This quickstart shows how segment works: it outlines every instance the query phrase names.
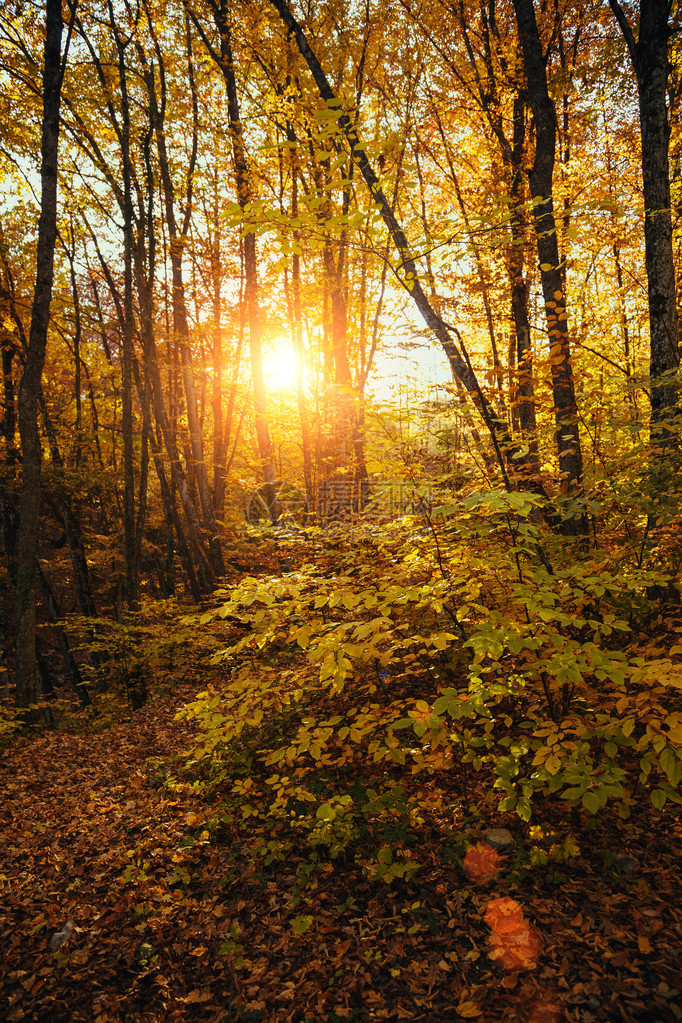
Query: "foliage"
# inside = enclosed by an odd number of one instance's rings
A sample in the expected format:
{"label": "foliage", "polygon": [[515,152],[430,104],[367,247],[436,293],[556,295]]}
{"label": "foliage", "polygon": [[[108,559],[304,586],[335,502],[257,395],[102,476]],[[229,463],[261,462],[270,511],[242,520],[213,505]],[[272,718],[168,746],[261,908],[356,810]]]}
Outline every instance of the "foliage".
{"label": "foliage", "polygon": [[381,829],[403,820],[406,842],[413,824],[433,812],[453,775],[465,788],[479,771],[499,798],[498,809],[530,821],[538,800],[557,799],[595,815],[612,801],[625,818],[644,789],[657,809],[680,803],[679,784],[682,771],[681,669],[669,657],[651,656],[630,637],[654,610],[646,592],[668,578],[631,562],[630,552],[591,553],[574,544],[569,553],[536,519],[539,497],[495,492],[476,493],[433,510],[427,527],[410,518],[381,530],[363,526],[330,550],[327,537],[311,531],[306,535],[312,560],[279,577],[245,577],[222,604],[183,620],[183,626],[207,630],[221,646],[211,660],[228,671],[220,689],[209,688],[182,712],[200,728],[192,762],[209,769],[202,784],[228,792],[241,818],[262,817],[336,858],[370,831],[379,876],[390,879],[414,868],[409,862],[395,866],[382,850]]}

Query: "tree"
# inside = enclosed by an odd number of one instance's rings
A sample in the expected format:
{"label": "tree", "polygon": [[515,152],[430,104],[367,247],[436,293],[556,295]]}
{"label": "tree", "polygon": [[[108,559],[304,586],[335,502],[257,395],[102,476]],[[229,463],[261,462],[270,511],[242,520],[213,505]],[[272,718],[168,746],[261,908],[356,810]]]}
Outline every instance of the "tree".
{"label": "tree", "polygon": [[25,708],[35,701],[36,639],[36,593],[38,540],[40,516],[42,450],[38,425],[38,402],[47,341],[54,275],[54,257],[57,233],[57,199],[61,90],[75,8],[74,2],[65,51],[61,52],[63,27],[61,0],[47,0],[46,9],[43,81],[43,109],[41,155],[41,209],[39,221],[35,287],[28,346],[18,396],[18,422],[22,455],[22,478],[16,548],[16,704]]}
{"label": "tree", "polygon": [[470,363],[460,351],[455,339],[456,335],[432,306],[423,288],[415,258],[405,233],[384,193],[376,173],[360,143],[357,127],[344,109],[342,100],[335,94],[317,57],[310,45],[305,33],[284,0],[271,0],[288,30],[295,38],[300,51],[309,68],[322,98],[337,118],[337,122],[350,147],[352,156],[390,234],[399,259],[396,277],[409,293],[428,326],[440,343],[449,361],[453,374],[465,387],[479,411],[488,429],[496,451],[499,466],[506,485],[510,486],[505,461],[519,453],[510,436],[504,417],[500,415],[482,389]]}
{"label": "tree", "polygon": [[[556,441],[562,478],[562,489],[566,494],[577,493],[582,486],[582,454],[569,341],[564,276],[562,272],[553,202],[557,128],[556,108],[549,92],[543,50],[532,0],[513,0],[522,48],[529,103],[532,109],[535,128],[535,155],[529,178],[532,196],[538,255],[549,337],[552,381],[556,423]],[[579,520],[573,520],[575,528],[579,528]]]}
{"label": "tree", "polygon": [[669,158],[670,127],[667,104],[667,91],[669,72],[669,45],[673,30],[670,18],[673,7],[671,0],[640,0],[638,25],[636,33],[618,0],[608,0],[625,39],[637,80],[641,139],[641,158],[645,213],[645,251],[648,292],[650,340],[651,412],[652,439],[664,448],[670,436],[661,426],[674,415],[679,386],[673,376],[680,363],[672,234]]}

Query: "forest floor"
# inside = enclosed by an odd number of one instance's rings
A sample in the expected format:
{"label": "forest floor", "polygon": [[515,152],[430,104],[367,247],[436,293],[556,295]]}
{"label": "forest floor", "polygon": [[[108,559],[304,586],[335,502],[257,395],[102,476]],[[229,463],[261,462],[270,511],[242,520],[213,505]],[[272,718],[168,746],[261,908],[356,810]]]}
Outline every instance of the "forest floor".
{"label": "forest floor", "polygon": [[[215,827],[219,808],[198,795],[158,785],[148,759],[182,751],[192,740],[189,727],[174,720],[177,710],[199,686],[154,697],[144,709],[101,731],[53,731],[19,739],[3,750],[0,766],[0,891],[0,1018],[10,1023],[213,1021],[458,1020],[591,1023],[652,1023],[682,1019],[680,940],[680,832],[659,831],[660,815],[644,808],[625,823],[603,812],[594,828],[549,808],[546,822],[558,841],[573,834],[581,852],[571,862],[535,868],[522,860],[530,829],[512,815],[500,815],[488,804],[460,825],[468,843],[477,843],[491,826],[512,829],[516,844],[499,858],[499,870],[466,878],[455,859],[444,856],[442,836],[425,828],[420,854],[424,867],[411,880],[371,881],[353,858],[321,864],[313,882],[301,885],[305,848],[261,871],[240,870],[240,853],[249,834]],[[495,959],[492,908],[520,907],[531,927],[525,960]],[[616,866],[619,853],[633,857]]]}

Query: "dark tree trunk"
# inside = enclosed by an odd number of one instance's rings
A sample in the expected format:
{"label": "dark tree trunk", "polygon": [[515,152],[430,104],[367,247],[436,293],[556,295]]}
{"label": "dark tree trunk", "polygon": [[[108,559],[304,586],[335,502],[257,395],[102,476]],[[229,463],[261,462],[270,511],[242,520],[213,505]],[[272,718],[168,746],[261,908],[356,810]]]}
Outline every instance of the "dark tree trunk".
{"label": "dark tree trunk", "polygon": [[510,225],[511,243],[507,256],[507,267],[511,289],[511,309],[516,341],[516,361],[518,382],[515,395],[520,430],[525,441],[529,443],[531,461],[537,461],[537,429],[533,374],[533,357],[528,309],[529,295],[529,282],[524,273],[524,250],[526,246],[526,225],[523,209],[523,164],[525,129],[525,104],[521,96],[517,95],[514,100],[513,125],[513,139],[510,155],[512,214]]}
{"label": "dark tree trunk", "polygon": [[[209,485],[196,393],[183,274],[183,253],[191,217],[192,203],[192,182],[197,153],[197,120],[198,114],[189,29],[187,25],[187,48],[188,70],[194,115],[191,157],[187,174],[184,220],[179,225],[175,215],[175,189],[171,174],[167,150],[164,121],[166,104],[164,75],[160,73],[161,89],[161,103],[157,101],[153,70],[148,71],[147,80],[152,115],[156,136],[158,157],[170,244],[170,258],[172,270],[173,319],[174,334],[179,346],[186,403],[186,410],[191,448],[190,462],[199,497],[204,527],[208,533],[208,543],[212,567],[217,576],[224,573],[224,563],[217,528],[212,494]],[[156,52],[161,66],[161,53],[157,43]]]}
{"label": "dark tree trunk", "polygon": [[16,648],[16,702],[19,707],[28,707],[35,698],[36,641],[36,586],[42,451],[38,426],[38,400],[46,349],[53,284],[57,220],[57,182],[61,87],[61,50],[62,28],[61,0],[46,0],[46,32],[44,54],[41,183],[41,209],[38,232],[36,277],[28,349],[18,397],[18,422],[22,453],[22,481],[17,539],[17,575],[16,598],[17,631]]}
{"label": "dark tree trunk", "polygon": [[140,566],[137,554],[135,504],[135,479],[133,407],[132,403],[133,381],[132,369],[134,326],[132,257],[133,253],[133,225],[134,213],[132,195],[132,174],[130,144],[130,118],[125,51],[128,43],[121,40],[110,8],[112,29],[117,45],[122,124],[120,135],[123,181],[124,254],[124,293],[123,298],[121,403],[124,467],[124,497],[123,512],[124,534],[124,557],[126,569],[126,599],[130,610],[138,610],[139,604]]}
{"label": "dark tree trunk", "polygon": [[637,78],[642,149],[642,165],[645,214],[645,253],[648,289],[650,340],[651,412],[652,439],[665,446],[668,431],[659,431],[657,426],[671,415],[677,399],[677,385],[669,376],[679,365],[675,272],[673,255],[669,161],[670,127],[667,106],[667,89],[669,70],[668,52],[671,30],[669,19],[671,4],[666,0],[640,0],[639,30],[636,41],[632,28],[617,0],[608,0],[626,41]]}
{"label": "dark tree trunk", "polygon": [[[305,356],[302,317],[300,256],[296,246],[292,258],[292,300],[290,304],[290,323],[292,342],[296,364],[296,380],[297,400],[301,430],[303,467],[307,503],[311,510],[314,506],[314,497],[312,477],[312,459],[309,422],[304,391],[304,368]],[[295,222],[299,215],[298,200],[298,160],[297,139],[292,125],[287,122],[286,129],[291,165],[291,215]],[[295,229],[294,234],[295,243],[300,241],[300,233]]]}
{"label": "dark tree trunk", "polygon": [[556,153],[557,123],[555,106],[549,94],[544,56],[532,0],[513,0],[522,48],[529,102],[532,110],[536,139],[535,156],[530,178],[537,246],[549,338],[552,384],[556,426],[556,438],[562,491],[568,494],[578,492],[582,483],[582,456],[568,334],[568,318],[553,204],[553,177]]}

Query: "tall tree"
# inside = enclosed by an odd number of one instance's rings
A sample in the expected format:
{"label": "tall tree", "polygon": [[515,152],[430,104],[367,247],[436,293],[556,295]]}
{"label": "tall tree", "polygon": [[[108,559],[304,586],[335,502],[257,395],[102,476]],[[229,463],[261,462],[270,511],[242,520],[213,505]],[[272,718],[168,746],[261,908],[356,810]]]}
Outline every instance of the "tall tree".
{"label": "tall tree", "polygon": [[669,45],[672,33],[671,16],[673,0],[639,0],[639,19],[636,34],[618,0],[608,0],[625,39],[637,79],[640,121],[642,170],[645,213],[645,251],[648,293],[650,340],[651,414],[652,438],[664,446],[668,434],[657,427],[670,416],[676,404],[678,389],[670,374],[679,367],[678,330],[672,234],[669,158],[670,125],[667,104],[667,92],[669,72]]}
{"label": "tall tree", "polygon": [[[279,511],[275,487],[275,468],[274,453],[267,416],[267,398],[262,355],[262,326],[258,285],[258,267],[255,232],[246,228],[243,240],[244,264],[244,300],[248,319],[256,435],[269,512],[273,523],[279,517]],[[223,76],[227,97],[230,136],[232,145],[237,198],[241,211],[245,214],[254,197],[254,189],[242,127],[227,0],[209,0],[209,6],[219,37],[219,48],[214,47],[196,14],[189,12],[206,46]]]}
{"label": "tall tree", "polygon": [[42,454],[38,420],[38,403],[47,342],[54,275],[54,257],[57,234],[57,196],[61,90],[70,30],[63,58],[61,48],[63,29],[61,0],[46,0],[46,11],[43,80],[43,107],[41,153],[41,207],[38,231],[35,286],[28,345],[18,397],[18,422],[22,455],[22,474],[16,554],[16,610],[17,626],[16,649],[16,702],[19,707],[27,707],[35,700],[36,638],[36,591]]}
{"label": "tall tree", "polygon": [[555,435],[562,481],[562,491],[572,493],[582,485],[582,454],[569,340],[565,288],[560,258],[553,199],[557,133],[557,119],[555,106],[549,92],[545,58],[532,0],[513,0],[522,48],[529,104],[532,110],[535,129],[535,155],[529,178],[532,196],[538,255],[549,337],[553,395],[556,425]]}

